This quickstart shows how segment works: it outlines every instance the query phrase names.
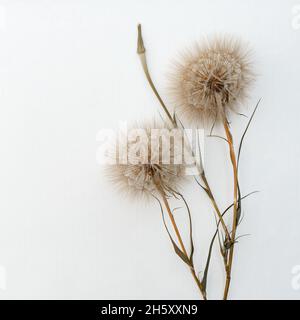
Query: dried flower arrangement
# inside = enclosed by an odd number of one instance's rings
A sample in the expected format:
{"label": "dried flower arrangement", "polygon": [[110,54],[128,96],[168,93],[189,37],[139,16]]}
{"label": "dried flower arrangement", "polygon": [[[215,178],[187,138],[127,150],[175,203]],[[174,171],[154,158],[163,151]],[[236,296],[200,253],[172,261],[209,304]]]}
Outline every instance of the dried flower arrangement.
{"label": "dried flower arrangement", "polygon": [[[170,93],[174,100],[174,112],[170,111],[159,94],[151,78],[146,59],[146,52],[141,31],[141,25],[138,25],[138,33],[137,52],[140,58],[145,75],[164,112],[164,116],[161,123],[151,122],[135,128],[138,132],[128,143],[125,151],[127,162],[120,161],[117,153],[112,154],[117,163],[109,166],[109,174],[113,181],[126,192],[133,194],[138,198],[145,197],[152,197],[157,200],[162,214],[163,222],[175,252],[188,267],[203,299],[207,301],[207,280],[212,250],[215,240],[218,239],[221,258],[224,264],[225,284],[223,291],[223,299],[227,301],[231,279],[231,275],[234,253],[234,247],[237,241],[237,228],[241,220],[242,200],[257,191],[242,196],[238,178],[238,169],[242,144],[247,131],[259,104],[259,100],[249,119],[236,152],[228,119],[231,111],[237,113],[248,92],[249,86],[254,79],[248,52],[240,41],[225,37],[216,39],[203,45],[196,45],[194,50],[185,54],[181,61],[177,63],[171,76],[170,87]],[[210,137],[215,124],[222,125],[226,137],[216,136],[225,140],[228,146],[233,175],[233,201],[225,210],[221,210],[216,201],[205,172],[200,151],[197,158],[189,140],[185,136],[183,122],[192,125],[211,125]],[[210,201],[215,215],[216,230],[210,242],[205,266],[202,278],[197,274],[194,263],[194,248],[191,210],[179,187],[190,164],[195,168],[194,177],[197,184],[205,193]],[[183,203],[189,218],[189,226],[190,248],[189,253],[183,241],[182,234],[176,223],[170,203],[171,198]],[[179,133],[179,147],[170,138],[175,130]],[[231,225],[227,225],[223,217],[232,211]],[[173,230],[169,230],[165,217],[165,210],[167,215]],[[153,130],[162,140],[153,141]],[[193,161],[186,163],[184,153],[191,157]],[[201,149],[198,140],[197,148]]]}

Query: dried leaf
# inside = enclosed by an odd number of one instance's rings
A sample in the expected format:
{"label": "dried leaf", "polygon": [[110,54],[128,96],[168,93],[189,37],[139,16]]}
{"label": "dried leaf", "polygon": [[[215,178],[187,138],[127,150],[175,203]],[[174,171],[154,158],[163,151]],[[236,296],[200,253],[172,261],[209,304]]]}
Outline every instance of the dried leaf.
{"label": "dried leaf", "polygon": [[[211,256],[213,246],[216,236],[218,235],[219,242],[221,250],[222,250],[219,236],[219,230],[220,218],[217,223],[217,228],[214,234],[210,243],[208,255],[204,272],[204,275],[202,281],[203,288],[206,289],[207,281],[208,274]],[[240,198],[242,200],[251,195],[252,194],[256,193],[259,191],[254,191]],[[226,209],[222,214],[223,217],[233,205],[232,203],[231,205],[226,208]],[[223,255],[226,253],[222,252],[222,256]]]}
{"label": "dried leaf", "polygon": [[196,178],[195,176],[194,178],[195,180],[198,185],[207,193],[209,192],[208,189],[203,186],[202,185]]}
{"label": "dried leaf", "polygon": [[[255,193],[257,193],[260,191],[254,191],[252,192],[251,192],[248,194],[240,198],[242,200],[251,195]],[[225,209],[222,214],[223,217],[229,209],[233,207],[234,204],[233,203]]]}
{"label": "dried leaf", "polygon": [[175,252],[187,265],[191,267],[193,266],[191,262],[187,256],[182,252],[172,238],[170,238],[174,248]]}
{"label": "dried leaf", "polygon": [[174,248],[175,252],[188,266],[192,267],[192,264],[188,257],[181,251],[173,239],[170,233],[166,224],[166,223],[165,219],[162,205],[159,199],[153,195],[154,198],[158,201],[161,211],[163,222],[164,225],[169,237]]}
{"label": "dried leaf", "polygon": [[207,137],[219,138],[220,139],[225,140],[228,144],[228,140],[225,138],[221,136],[217,135],[207,135]]}
{"label": "dried leaf", "polygon": [[186,207],[188,214],[189,218],[190,230],[190,241],[191,251],[189,259],[192,264],[193,264],[193,260],[194,248],[193,239],[192,232],[193,234],[192,227],[192,222],[190,209],[187,203],[187,202],[182,194],[178,193],[182,199]]}
{"label": "dried leaf", "polygon": [[202,282],[201,282],[204,288],[204,290],[206,290],[207,280],[208,273],[209,267],[211,256],[213,245],[216,237],[218,233],[218,226],[217,229],[215,233],[212,238],[212,239],[210,243],[208,255],[205,268],[203,277]]}
{"label": "dried leaf", "polygon": [[249,120],[242,136],[241,139],[239,146],[237,160],[237,170],[238,170],[240,155],[243,141],[248,129],[253,118],[260,103],[261,99],[262,98],[260,98],[256,105],[256,106]]}

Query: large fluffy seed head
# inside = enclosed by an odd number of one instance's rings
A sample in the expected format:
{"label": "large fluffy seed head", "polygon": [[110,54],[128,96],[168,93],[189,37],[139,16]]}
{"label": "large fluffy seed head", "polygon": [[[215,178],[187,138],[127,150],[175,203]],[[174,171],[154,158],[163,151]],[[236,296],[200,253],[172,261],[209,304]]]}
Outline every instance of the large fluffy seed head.
{"label": "large fluffy seed head", "polygon": [[195,123],[201,121],[207,122],[222,120],[226,117],[229,110],[236,111],[240,102],[246,97],[249,84],[253,79],[253,75],[249,61],[249,53],[240,41],[224,37],[222,38],[217,38],[212,41],[207,41],[200,45],[195,46],[195,49],[185,54],[181,62],[176,64],[176,69],[172,76],[171,90],[175,98],[176,105],[178,105],[177,112],[186,119]]}
{"label": "large fluffy seed head", "polygon": [[[175,155],[178,150],[172,137],[172,133],[171,129],[163,124],[158,124],[154,122],[134,126],[128,129],[128,137],[122,137],[123,143],[127,139],[127,145],[125,150],[127,163],[124,163],[124,149],[120,148],[120,142],[117,143],[117,147],[112,153],[112,157],[116,159],[116,163],[108,166],[107,171],[108,175],[118,188],[126,194],[139,198],[151,195],[158,195],[159,190],[163,192],[167,195],[173,194],[178,188],[183,178],[184,164],[175,161]],[[159,137],[160,144],[157,147],[157,137]]]}

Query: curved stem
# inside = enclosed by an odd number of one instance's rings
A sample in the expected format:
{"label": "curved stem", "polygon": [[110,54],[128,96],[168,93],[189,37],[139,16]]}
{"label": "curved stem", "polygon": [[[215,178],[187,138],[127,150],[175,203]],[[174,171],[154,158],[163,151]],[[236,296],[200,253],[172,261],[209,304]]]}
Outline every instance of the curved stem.
{"label": "curved stem", "polygon": [[144,45],[141,30],[141,26],[139,23],[138,28],[138,39],[137,52],[139,55],[144,72],[151,88],[159,101],[165,112],[168,118],[171,122],[173,124],[175,124],[175,122],[167,108],[159,94],[153,82],[148,69],[145,52],[146,51]]}
{"label": "curved stem", "polygon": [[[168,109],[159,94],[154,84],[150,75],[147,63],[146,56],[146,51],[143,40],[142,35],[141,26],[139,23],[138,29],[137,52],[140,58],[143,69],[144,72],[150,86],[160,103],[163,109],[171,123],[176,129],[177,125],[175,119],[171,115]],[[210,199],[219,219],[220,219],[223,228],[227,238],[230,240],[230,235],[227,228],[223,218],[216,202],[211,189],[205,175],[204,169],[197,164],[197,169],[203,181],[208,192],[209,198]],[[191,149],[190,145],[189,147],[190,151]]]}

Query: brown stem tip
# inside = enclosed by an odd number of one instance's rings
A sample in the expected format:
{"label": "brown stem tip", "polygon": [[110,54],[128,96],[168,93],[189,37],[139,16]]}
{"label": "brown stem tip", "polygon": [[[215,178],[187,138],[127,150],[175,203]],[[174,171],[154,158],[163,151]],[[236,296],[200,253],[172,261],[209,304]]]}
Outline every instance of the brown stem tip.
{"label": "brown stem tip", "polygon": [[141,24],[138,24],[138,33],[137,48],[137,52],[138,54],[142,54],[145,53],[146,50],[145,49],[142,36]]}

